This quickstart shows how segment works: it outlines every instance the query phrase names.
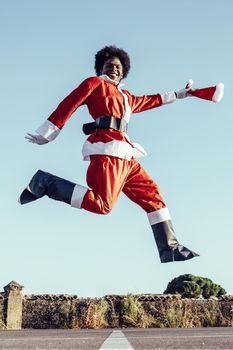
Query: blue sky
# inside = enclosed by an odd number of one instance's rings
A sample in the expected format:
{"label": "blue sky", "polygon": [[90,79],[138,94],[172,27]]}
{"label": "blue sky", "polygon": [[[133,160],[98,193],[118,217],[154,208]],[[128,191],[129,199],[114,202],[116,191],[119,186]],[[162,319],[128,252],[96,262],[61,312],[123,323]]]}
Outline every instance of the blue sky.
{"label": "blue sky", "polygon": [[[92,297],[110,294],[145,293],[162,293],[171,279],[185,273],[190,273],[210,278],[225,288],[229,294],[233,294],[232,269],[233,256],[232,201],[233,194],[232,183],[233,174],[232,157],[233,144],[232,135],[232,64],[233,4],[231,0],[183,1],[168,1],[146,0],[141,3],[130,0],[109,1],[53,0],[10,0],[1,2],[0,20],[1,50],[1,166],[1,282],[0,289],[13,279],[25,286],[24,293],[68,293]],[[50,114],[62,99],[87,77],[94,75],[94,55],[102,46],[113,44],[123,48],[130,54],[132,65],[131,71],[125,83],[127,88],[135,95],[161,93],[182,88],[188,79],[193,78],[196,87],[210,86],[222,81],[225,85],[225,98],[218,104],[194,98],[178,101],[173,104],[132,116],[129,131],[132,140],[144,146],[149,156],[140,161],[159,186],[172,216],[174,228],[180,242],[199,253],[200,257],[186,262],[161,265],[150,227],[145,213],[122,194],[112,212],[106,216],[98,216],[45,198],[26,206],[20,206],[17,202],[18,196],[36,170],[40,168],[85,186],[85,176],[88,163],[82,161],[81,150],[85,137],[82,133],[82,124],[90,120],[87,109],[83,107],[76,111],[55,141],[44,146],[31,145],[24,138],[26,132],[33,132]]]}

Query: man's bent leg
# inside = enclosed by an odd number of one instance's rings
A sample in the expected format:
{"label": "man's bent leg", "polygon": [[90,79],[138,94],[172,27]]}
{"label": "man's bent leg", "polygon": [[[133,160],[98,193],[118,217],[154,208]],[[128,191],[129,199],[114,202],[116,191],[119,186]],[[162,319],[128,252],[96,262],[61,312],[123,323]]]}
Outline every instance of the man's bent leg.
{"label": "man's bent leg", "polygon": [[124,185],[127,176],[130,169],[130,161],[111,156],[96,155],[91,157],[91,162],[88,169],[87,174],[87,183],[90,188],[85,195],[82,202],[81,207],[82,208],[89,211],[100,214],[108,214],[111,210],[115,203]]}

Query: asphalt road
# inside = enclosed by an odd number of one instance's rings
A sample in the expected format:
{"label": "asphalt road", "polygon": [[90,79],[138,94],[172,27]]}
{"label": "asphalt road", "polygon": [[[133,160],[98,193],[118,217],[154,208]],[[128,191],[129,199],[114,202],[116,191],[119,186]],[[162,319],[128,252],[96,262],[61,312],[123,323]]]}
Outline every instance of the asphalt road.
{"label": "asphalt road", "polygon": [[0,350],[55,350],[59,349],[66,350],[131,350],[138,350],[191,349],[205,350],[206,349],[233,349],[233,328],[205,328],[183,329],[164,329],[127,329],[79,330],[40,330],[0,331]]}

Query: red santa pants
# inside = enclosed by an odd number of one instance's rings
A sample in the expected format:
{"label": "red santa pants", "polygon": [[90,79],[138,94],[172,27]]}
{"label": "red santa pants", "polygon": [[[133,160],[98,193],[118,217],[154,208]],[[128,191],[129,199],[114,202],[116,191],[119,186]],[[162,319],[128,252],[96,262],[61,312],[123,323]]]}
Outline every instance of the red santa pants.
{"label": "red santa pants", "polygon": [[134,202],[143,208],[148,213],[166,207],[161,195],[159,188],[142,167],[135,159],[127,160],[111,156],[99,155],[91,156],[91,161],[87,173],[87,183],[90,189],[84,196],[81,208],[85,209],[92,212],[100,214],[106,214],[110,212],[116,201],[121,191]]}

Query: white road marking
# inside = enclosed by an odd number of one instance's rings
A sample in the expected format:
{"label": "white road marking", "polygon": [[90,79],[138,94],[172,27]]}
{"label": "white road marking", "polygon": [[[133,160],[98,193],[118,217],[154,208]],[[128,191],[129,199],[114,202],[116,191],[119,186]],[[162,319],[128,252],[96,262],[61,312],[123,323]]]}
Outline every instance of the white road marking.
{"label": "white road marking", "polygon": [[112,332],[108,338],[107,338],[99,349],[100,350],[104,349],[107,350],[132,350],[134,349],[129,342],[125,336],[122,331],[116,330]]}

